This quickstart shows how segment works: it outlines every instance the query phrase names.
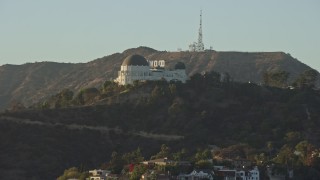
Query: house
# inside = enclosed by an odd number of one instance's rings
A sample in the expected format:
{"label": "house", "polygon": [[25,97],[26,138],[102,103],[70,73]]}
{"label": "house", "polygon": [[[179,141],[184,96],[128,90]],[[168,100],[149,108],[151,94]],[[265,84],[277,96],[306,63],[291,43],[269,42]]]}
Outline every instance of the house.
{"label": "house", "polygon": [[118,180],[120,177],[120,175],[116,174],[109,174],[106,176],[106,180]]}
{"label": "house", "polygon": [[227,169],[221,168],[223,169],[218,168],[218,169],[216,172],[216,176],[223,178],[225,180],[260,180],[260,174],[258,168],[255,166],[253,169],[249,170],[241,170],[231,169]]}
{"label": "house", "polygon": [[[172,179],[172,178],[176,179],[176,173],[181,172],[190,172],[191,163],[188,161],[177,161],[171,160],[167,158],[158,158],[160,159],[156,159],[147,161],[140,162],[143,164],[147,166],[148,166],[149,171],[145,173],[142,177],[142,179],[154,179],[150,177],[156,177],[157,180],[162,179]],[[171,171],[171,169],[173,166],[175,170]],[[169,167],[169,168],[166,167],[170,166]]]}
{"label": "house", "polygon": [[98,169],[99,170],[95,169],[94,170],[90,170],[89,172],[90,176],[89,175],[89,180],[107,180],[107,177],[110,173],[110,171]]}
{"label": "house", "polygon": [[257,166],[256,166],[251,170],[249,170],[246,176],[246,179],[244,180],[260,180],[260,174]]}
{"label": "house", "polygon": [[287,179],[285,178],[286,176],[285,174],[280,172],[274,171],[273,167],[275,166],[273,164],[270,168],[270,166],[267,166],[267,174],[270,180],[283,180]]}
{"label": "house", "polygon": [[194,170],[189,174],[181,174],[176,178],[179,180],[213,180],[214,178],[214,172],[209,170]]}
{"label": "house", "polygon": [[154,166],[156,165],[163,166],[171,164],[174,164],[175,162],[176,161],[168,160],[168,158],[158,158],[160,159],[156,159],[147,161],[144,161],[141,163],[149,166]]}
{"label": "house", "polygon": [[169,180],[170,178],[171,177],[167,174],[162,172],[158,172],[154,170],[150,171],[148,171],[141,176],[141,180]]}
{"label": "house", "polygon": [[216,176],[223,178],[225,180],[236,180],[236,176],[237,172],[236,170],[226,169],[221,169],[217,171],[216,172]]}
{"label": "house", "polygon": [[166,158],[162,158],[146,161],[144,161],[141,163],[149,166],[156,166],[154,165],[163,166],[170,165],[187,166],[191,166],[191,163],[188,161],[177,161],[171,160],[165,157]]}

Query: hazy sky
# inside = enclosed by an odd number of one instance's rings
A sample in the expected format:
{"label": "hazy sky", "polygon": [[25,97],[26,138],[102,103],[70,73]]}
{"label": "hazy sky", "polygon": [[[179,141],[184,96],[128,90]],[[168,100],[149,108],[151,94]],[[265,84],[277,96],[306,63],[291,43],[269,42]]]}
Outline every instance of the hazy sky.
{"label": "hazy sky", "polygon": [[159,50],[176,51],[178,47],[186,50],[189,44],[197,40],[197,36],[199,25],[199,11],[203,9],[203,40],[206,48],[212,46],[215,51],[283,51],[290,54],[304,63],[320,71],[320,0],[202,0],[72,0],[0,0],[0,64],[22,64],[28,62],[45,61],[68,62],[85,62],[131,48],[141,46],[147,46]]}

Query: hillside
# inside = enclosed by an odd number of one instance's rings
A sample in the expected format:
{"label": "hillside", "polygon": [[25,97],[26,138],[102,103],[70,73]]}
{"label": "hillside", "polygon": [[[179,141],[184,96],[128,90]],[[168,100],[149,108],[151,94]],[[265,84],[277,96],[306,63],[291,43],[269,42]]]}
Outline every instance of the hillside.
{"label": "hillside", "polygon": [[[282,89],[260,86],[251,83],[220,82],[217,74],[209,73],[204,76],[193,76],[187,84],[159,82],[151,82],[143,83],[127,88],[109,85],[105,87],[105,91],[101,92],[101,98],[107,97],[107,101],[101,101],[95,98],[89,101],[91,105],[77,106],[68,104],[74,99],[65,99],[64,106],[60,105],[60,108],[49,109],[45,107],[14,112],[7,112],[0,114],[0,173],[10,179],[53,179],[57,177],[67,168],[75,166],[87,169],[99,167],[103,163],[109,161],[112,151],[123,152],[128,152],[140,147],[144,156],[149,157],[157,152],[161,144],[165,143],[171,147],[173,152],[185,147],[191,151],[211,144],[223,147],[244,143],[253,148],[252,156],[263,153],[268,154],[268,143],[271,142],[276,152],[267,157],[271,159],[277,157],[277,153],[284,147],[288,146],[293,149],[301,141],[306,140],[319,149],[320,135],[319,131],[320,125],[320,95],[318,91],[308,89],[304,90],[297,90]],[[57,102],[62,96],[54,96],[52,100]]]}
{"label": "hillside", "polygon": [[258,83],[261,82],[262,74],[266,71],[270,71],[278,69],[284,70],[290,73],[290,80],[294,79],[297,75],[310,68],[289,55],[282,52],[263,52],[259,53],[237,52],[219,52],[215,51],[195,52],[173,52],[159,51],[145,47],[140,47],[127,50],[121,53],[117,53],[97,59],[87,63],[72,64],[48,62],[30,63],[19,65],[6,65],[0,66],[0,110],[7,108],[13,103],[20,102],[27,106],[58,92],[66,88],[77,91],[83,88],[97,86],[101,85],[105,81],[115,78],[123,60],[126,56],[134,54],[139,54],[144,56],[148,59],[165,59],[169,68],[173,66],[176,62],[180,61],[185,62],[187,69],[188,76],[206,71],[229,72],[234,81],[247,82],[249,81]]}

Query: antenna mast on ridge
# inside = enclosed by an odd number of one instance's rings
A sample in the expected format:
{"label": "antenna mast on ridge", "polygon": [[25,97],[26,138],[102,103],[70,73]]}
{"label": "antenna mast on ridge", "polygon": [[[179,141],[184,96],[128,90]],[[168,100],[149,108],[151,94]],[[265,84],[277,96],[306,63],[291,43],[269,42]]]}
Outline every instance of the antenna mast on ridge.
{"label": "antenna mast on ridge", "polygon": [[193,52],[197,51],[198,52],[204,51],[204,45],[202,39],[203,39],[202,34],[202,9],[200,12],[200,24],[198,36],[198,42],[195,42],[189,45],[189,50]]}
{"label": "antenna mast on ridge", "polygon": [[203,39],[202,34],[202,9],[200,12],[200,24],[198,37],[197,50],[198,51],[204,51],[204,45],[202,39]]}

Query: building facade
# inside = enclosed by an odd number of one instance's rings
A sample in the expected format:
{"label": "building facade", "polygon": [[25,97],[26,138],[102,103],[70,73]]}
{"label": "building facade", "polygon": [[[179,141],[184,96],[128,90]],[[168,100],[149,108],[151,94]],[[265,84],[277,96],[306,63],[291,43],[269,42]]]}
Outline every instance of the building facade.
{"label": "building facade", "polygon": [[106,180],[108,175],[110,174],[110,171],[98,169],[99,170],[95,169],[94,170],[90,170],[89,172],[90,176],[89,175],[89,180]]}
{"label": "building facade", "polygon": [[114,80],[120,85],[125,85],[132,84],[136,81],[154,81],[163,79],[167,81],[180,81],[183,83],[185,83],[188,77],[185,70],[185,66],[182,62],[178,62],[175,66],[174,70],[165,70],[165,60],[153,60],[147,61],[143,56],[139,55],[132,55],[125,58],[121,66],[121,68],[118,72],[118,77]]}

